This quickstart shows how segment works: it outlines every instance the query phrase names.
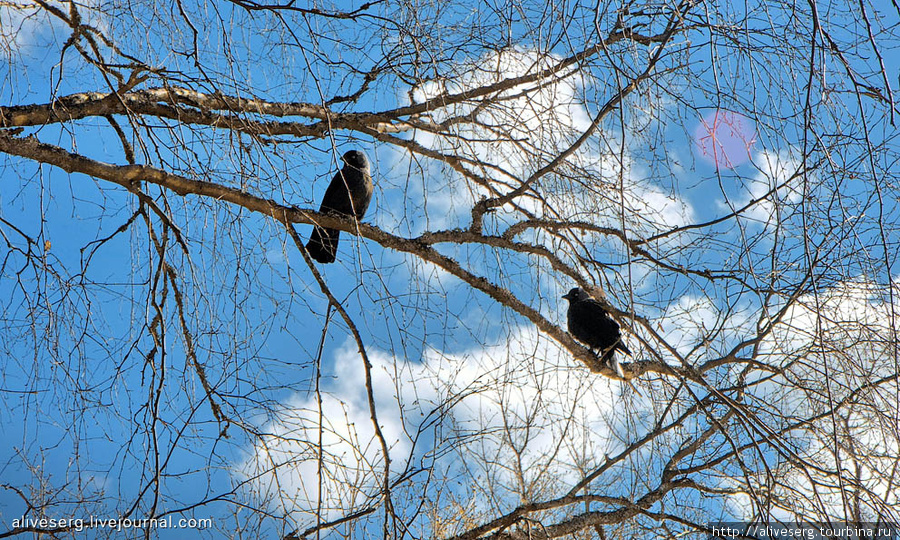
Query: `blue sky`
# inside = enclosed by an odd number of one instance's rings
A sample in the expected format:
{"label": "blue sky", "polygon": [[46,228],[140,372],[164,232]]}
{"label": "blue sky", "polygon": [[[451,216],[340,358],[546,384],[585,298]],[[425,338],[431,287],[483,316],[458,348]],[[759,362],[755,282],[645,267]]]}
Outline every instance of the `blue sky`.
{"label": "blue sky", "polygon": [[[251,429],[277,431],[311,404],[315,367],[328,304],[287,235],[269,219],[195,197],[162,196],[188,243],[188,258],[169,236],[168,260],[176,267],[197,354],[228,416],[246,424],[230,426],[224,438],[185,351],[171,296],[166,308],[165,371],[159,356],[147,362],[153,313],[147,292],[159,269],[142,221],[116,234],[136,210],[135,198],[111,184],[15,158],[0,163],[0,229],[14,247],[29,246],[8,224],[34,239],[32,267],[16,251],[7,251],[0,288],[4,367],[0,375],[1,425],[11,445],[0,449],[0,477],[6,485],[35,487],[37,469],[52,489],[88,493],[90,501],[76,510],[103,516],[125,512],[155,466],[147,454],[155,438],[165,465],[159,510],[171,513],[210,498],[246,500],[235,471],[254,451]],[[491,405],[508,399],[521,414],[542,390],[548,395],[533,459],[538,463],[567,403],[566,391],[590,397],[613,434],[632,434],[653,423],[654,408],[614,381],[584,381],[585,371],[548,338],[538,336],[529,322],[422,261],[343,235],[339,264],[318,268],[356,322],[382,376],[379,394],[386,422],[395,421],[396,474],[410,451],[415,465],[436,463],[432,448],[458,457],[440,462],[439,474],[471,483],[447,492],[464,499],[492,481],[490,475],[464,459],[470,443],[441,440],[457,426],[494,427]],[[621,118],[613,115],[583,150],[584,167],[611,182],[621,170],[632,207],[648,211],[643,225],[636,212],[626,217],[634,234],[667,230],[677,218],[708,222],[758,193],[777,160],[790,164],[804,143],[797,103],[774,91],[780,84],[802,83],[796,62],[780,72],[729,50],[725,40],[710,48],[700,33],[675,42],[676,59],[696,63],[697,81],[675,73],[629,100]],[[158,125],[140,160],[301,206],[315,208],[344,149],[362,148],[373,162],[377,194],[366,220],[410,236],[422,230],[467,225],[469,198],[480,194],[446,167],[355,133],[337,132],[325,140],[240,141],[208,128]],[[732,221],[658,245],[660,254],[683,265],[746,270],[752,285],[766,284],[774,263],[784,265],[773,284],[791,284],[804,267],[800,230],[809,230],[834,268],[822,277],[826,288],[848,278],[865,277],[884,287],[891,282],[896,254],[858,253],[879,235],[870,173],[857,145],[833,151],[831,160],[860,170],[860,179],[830,178],[828,165],[810,174],[810,198],[833,220],[803,225],[796,182],[778,195],[784,203],[778,228],[751,219]],[[381,50],[406,37],[394,26],[380,34],[379,19],[362,19],[353,33],[341,32],[343,21],[309,18],[315,39],[297,17],[285,28],[271,18],[245,15],[224,4],[192,13],[205,75],[228,92],[281,101],[309,101],[353,91],[363,77],[346,73],[346,62],[366,70],[377,62]],[[591,236],[585,251],[610,267],[591,276],[617,307],[654,320],[680,352],[699,347],[690,359],[698,362],[725,351],[749,330],[763,299],[737,284],[721,285],[630,262],[619,245]],[[58,50],[69,33],[39,20],[33,38],[16,44],[0,78],[2,103],[43,103],[53,96],[106,88],[101,79],[69,50],[60,70]],[[534,259],[475,248],[440,247],[441,252],[464,258],[474,271],[509,289],[558,325],[565,324],[560,294],[573,284]],[[174,79],[199,76],[190,55],[192,36],[186,23],[124,18],[94,21],[122,39],[127,51],[166,68]],[[698,156],[691,137],[702,115],[714,109],[745,110],[755,102],[757,135],[752,162],[719,171]],[[483,24],[527,57],[536,45],[561,55],[590,37],[590,9],[574,5],[569,13],[580,20],[550,48],[528,21],[538,20],[538,8],[505,30],[491,22],[487,3],[479,13],[452,5],[439,18],[447,27]],[[360,399],[359,359],[345,323],[333,316],[322,348],[322,388],[343,401],[349,418],[367,418]],[[104,161],[125,163],[121,147],[102,117],[67,126],[49,125],[26,133]],[[582,114],[560,106],[561,130],[581,127],[616,84],[601,64],[570,88]],[[422,76],[463,71],[496,60],[476,35],[442,58],[422,58]],[[816,95],[823,126],[842,125],[848,132],[824,134],[837,140],[859,136],[862,126],[844,119],[858,116],[853,98]],[[452,417],[460,426],[421,424],[444,395],[431,378],[448,385],[443,391],[485,386]],[[893,172],[895,130],[864,101],[878,168]],[[409,102],[399,76],[343,110],[387,109]],[[216,518],[227,528],[234,505],[215,500],[185,513]],[[610,453],[621,446],[590,421],[582,444]],[[0,488],[0,522],[22,514],[25,506],[12,490]],[[714,323],[724,307],[735,307],[716,343],[699,343],[704,324]],[[509,157],[510,148],[473,145],[470,149],[526,171],[529,165]],[[587,213],[595,186],[574,186],[561,194],[587,194],[563,210]],[[493,394],[495,381],[521,382],[523,395]],[[438,488],[422,479],[397,492],[414,502],[417,491]],[[502,210],[486,220],[500,231],[512,217]],[[158,386],[162,412],[154,425],[149,407]],[[883,197],[885,216],[898,216],[896,197]],[[438,146],[451,143],[408,133],[400,137]],[[859,220],[856,237],[842,230],[847,215]],[[885,41],[887,73],[898,73],[889,53],[897,43]],[[71,514],[74,503],[60,501],[51,510],[61,516]],[[844,20],[822,14],[839,38]],[[237,509],[237,523],[253,523],[253,512]],[[263,519],[263,532],[291,525]],[[622,405],[634,414],[625,420],[610,413]],[[407,430],[425,426],[415,447]],[[631,60],[639,67],[646,51],[638,46]],[[626,157],[625,168],[609,158],[616,150]],[[287,470],[285,484],[295,486],[297,471]],[[460,377],[458,388],[444,378],[448,372]],[[889,232],[896,232],[896,217],[887,218]],[[310,226],[296,227],[306,239]],[[765,205],[750,217],[766,216]],[[714,502],[713,515],[727,505]]]}

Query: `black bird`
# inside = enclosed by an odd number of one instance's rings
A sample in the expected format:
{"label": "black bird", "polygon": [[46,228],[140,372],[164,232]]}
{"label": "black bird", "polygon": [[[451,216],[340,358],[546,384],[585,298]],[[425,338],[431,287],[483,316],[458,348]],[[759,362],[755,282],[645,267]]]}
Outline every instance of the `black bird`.
{"label": "black bird", "polygon": [[569,332],[578,340],[587,345],[591,350],[598,349],[600,353],[602,361],[615,371],[620,377],[624,378],[624,373],[615,357],[615,351],[619,350],[626,354],[632,355],[622,340],[619,324],[614,320],[599,302],[593,299],[581,288],[575,287],[562,297],[570,301],[567,315]]}
{"label": "black bird", "polygon": [[[323,197],[319,211],[338,214],[347,217],[353,217],[357,220],[361,220],[369,205],[373,191],[373,186],[369,163],[364,153],[357,150],[350,150],[342,156],[343,168],[334,176]],[[337,229],[324,228],[316,224],[306,247],[311,256],[320,263],[331,263],[335,261],[340,233]]]}

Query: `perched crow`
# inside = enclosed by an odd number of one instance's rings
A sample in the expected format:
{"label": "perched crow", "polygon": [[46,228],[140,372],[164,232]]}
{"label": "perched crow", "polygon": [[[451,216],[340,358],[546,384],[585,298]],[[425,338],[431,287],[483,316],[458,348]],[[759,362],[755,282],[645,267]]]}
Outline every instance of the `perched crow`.
{"label": "perched crow", "polygon": [[569,332],[578,340],[586,344],[591,350],[598,349],[601,355],[601,359],[620,376],[624,378],[624,374],[614,355],[616,348],[626,354],[632,354],[621,339],[620,327],[599,302],[593,299],[581,288],[575,287],[562,297],[570,301],[567,315]]}
{"label": "perched crow", "polygon": [[[329,212],[360,220],[364,215],[370,202],[373,190],[370,166],[365,154],[356,150],[350,150],[343,155],[344,166],[333,178],[324,195],[319,212]],[[335,260],[339,240],[340,230],[325,228],[315,225],[309,241],[306,246],[311,256],[320,263],[331,263]]]}

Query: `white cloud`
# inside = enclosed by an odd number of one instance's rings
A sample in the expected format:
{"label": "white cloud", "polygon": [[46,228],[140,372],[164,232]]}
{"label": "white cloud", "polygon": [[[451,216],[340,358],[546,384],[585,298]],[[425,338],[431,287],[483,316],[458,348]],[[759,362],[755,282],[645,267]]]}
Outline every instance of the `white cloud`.
{"label": "white cloud", "polygon": [[509,469],[495,473],[494,481],[503,486],[515,486],[520,474],[532,488],[547,490],[546,497],[557,487],[577,479],[584,467],[594,464],[616,448],[614,413],[621,384],[604,377],[590,375],[554,342],[530,328],[520,328],[512,332],[504,344],[457,355],[433,353],[427,361],[436,394],[443,403],[465,396],[451,411],[457,431],[482,435],[463,442],[458,449],[461,455],[479,455],[486,461],[509,464]]}
{"label": "white cloud", "polygon": [[735,198],[732,204],[733,209],[740,209],[751,201],[765,196],[771,191],[767,198],[758,202],[748,209],[743,215],[753,221],[767,226],[778,220],[777,212],[782,210],[785,206],[798,203],[803,195],[800,190],[801,177],[792,178],[803,165],[796,150],[791,147],[778,151],[762,150],[756,153],[752,160],[758,170],[757,174],[750,180],[745,193]]}
{"label": "white cloud", "polygon": [[636,184],[626,192],[631,213],[646,220],[646,227],[636,226],[636,233],[652,233],[686,225],[694,221],[694,213],[692,207],[683,199],[672,194],[667,194],[652,186],[645,186]]}
{"label": "white cloud", "polygon": [[3,45],[3,49],[16,52],[31,45],[39,34],[43,32],[49,21],[36,3],[18,0],[12,2],[0,4],[0,41]]}
{"label": "white cloud", "polygon": [[[589,125],[590,119],[586,109],[578,98],[581,84],[572,69],[560,74],[556,80],[519,84],[496,93],[485,107],[480,100],[455,103],[437,110],[430,119],[435,122],[475,115],[475,119],[453,124],[442,136],[419,130],[415,135],[416,141],[426,147],[492,165],[484,169],[475,165],[465,165],[474,174],[490,178],[500,191],[507,191],[519,185],[520,181],[537,170],[570,144]],[[456,93],[517,78],[551,67],[562,59],[554,55],[541,54],[533,50],[513,48],[487,55],[475,61],[459,64],[455,78],[426,82],[412,92],[414,103],[440,96],[446,92]],[[430,175],[424,182],[428,214],[439,219],[433,225],[443,227],[467,217],[472,204],[481,197],[491,195],[486,188],[474,182],[460,178],[457,172],[447,169],[431,168]],[[534,202],[522,197],[518,203],[537,209]]]}
{"label": "white cloud", "polygon": [[[585,87],[596,83],[573,71],[563,71],[551,82],[520,84],[500,91],[490,100],[461,101],[435,110],[427,120],[437,123],[464,116],[467,120],[451,124],[441,136],[420,129],[412,135],[418,144],[444,153],[483,162],[489,166],[464,165],[474,174],[484,177],[501,193],[509,192],[571,145],[589,127],[592,115],[585,102]],[[695,221],[693,208],[677,193],[660,186],[650,179],[650,174],[615,143],[616,135],[599,131],[560,165],[555,173],[547,175],[534,185],[538,195],[527,193],[515,200],[517,206],[533,215],[553,221],[584,221],[600,227],[622,228],[622,219],[630,237],[643,237]],[[469,226],[472,207],[478,199],[491,195],[488,189],[441,162],[389,148],[381,162],[388,165],[379,181],[380,196],[385,202],[373,218],[379,226],[402,235],[415,236],[429,230]],[[398,98],[415,102],[514,79],[557,64],[562,58],[523,48],[511,48],[457,65],[454,76],[426,82]],[[609,242],[608,236],[574,230],[562,232],[594,257],[623,256],[620,242]],[[526,216],[510,204],[484,215],[485,230],[491,233],[503,231],[507,225],[522,220]],[[576,254],[556,237],[532,228],[516,238],[544,245],[565,259]],[[455,284],[445,272],[420,264],[408,269],[411,275],[430,282],[435,278],[445,289]],[[676,235],[657,242],[658,250],[692,241],[690,235]],[[481,269],[478,257],[469,257],[461,250],[462,260],[469,260],[471,271],[489,275],[494,265]]]}
{"label": "white cloud", "polygon": [[[500,192],[508,192],[572,145],[590,125],[591,115],[582,99],[582,87],[594,81],[581,79],[574,70],[561,72],[552,82],[520,84],[499,92],[488,104],[464,101],[439,109],[431,119],[436,123],[475,114],[476,120],[453,124],[448,134],[441,135],[420,131],[414,136],[420,144],[442,152],[466,157],[492,165],[484,168],[466,165],[474,173],[488,178]],[[558,168],[561,177],[544,177],[536,187],[543,201],[529,196],[518,197],[516,203],[530,212],[549,218],[577,216],[586,212],[592,216],[616,216],[619,178],[623,178],[627,219],[636,230],[644,231],[648,221],[655,226],[652,230],[684,224],[693,217],[690,206],[674,194],[666,194],[650,182],[639,180],[643,172],[636,167],[628,152],[614,151],[598,139],[583,145]],[[427,82],[413,92],[414,103],[449,93],[456,93],[520,77],[553,66],[561,58],[525,49],[508,49],[460,66],[455,79]],[[431,167],[422,183],[428,214],[435,226],[449,226],[468,219],[469,208],[478,198],[489,195],[487,189],[471,181],[463,180],[452,170]],[[522,218],[508,206],[494,213],[495,219]]]}
{"label": "white cloud", "polygon": [[[36,2],[29,0],[11,0],[0,3],[0,41],[2,48],[16,53],[29,48],[44,47],[49,33],[59,32],[57,39],[65,40],[72,32],[62,20],[49,14]],[[83,23],[91,26],[104,33],[109,29],[100,10],[100,0],[89,0],[78,3],[78,9]],[[67,14],[70,8],[69,3],[51,0],[47,2]]]}
{"label": "white cloud", "polygon": [[[818,415],[818,420],[802,423],[784,434],[781,444],[790,444],[802,461],[784,461],[776,475],[757,479],[757,488],[772,490],[772,516],[781,519],[818,518],[847,519],[852,508],[859,508],[862,521],[895,520],[900,517],[894,509],[899,502],[894,475],[900,448],[900,431],[897,424],[897,381],[889,379],[896,375],[894,348],[900,321],[891,329],[891,307],[885,300],[889,291],[864,277],[839,283],[833,287],[799,298],[760,347],[767,355],[767,362],[781,369],[778,376],[754,386],[750,393],[757,402],[766,405],[762,411],[779,411],[787,416],[777,421],[787,424]],[[750,518],[751,508],[745,498],[732,501],[734,510]],[[834,473],[838,469],[843,476],[844,496]],[[894,283],[894,297],[898,298],[900,288]]]}
{"label": "white cloud", "polygon": [[718,326],[721,315],[711,299],[705,297],[683,296],[667,307],[664,315],[660,318],[658,323],[667,342],[683,356],[687,356],[692,350],[706,341],[707,337],[712,335]]}
{"label": "white cloud", "polygon": [[[430,447],[414,451],[420,460],[424,454],[445,456],[435,466],[436,474],[451,474],[451,469],[478,476],[486,471],[471,468],[477,463],[509,464],[492,470],[489,478],[483,479],[499,491],[527,489],[530,496],[549,496],[580,478],[584,469],[595,465],[621,445],[615,431],[623,429],[615,413],[621,383],[590,374],[552,341],[530,327],[513,329],[502,344],[453,353],[429,350],[419,362],[397,359],[376,351],[369,351],[379,421],[389,445],[394,475],[402,469],[414,447],[407,433],[417,433],[421,422],[442,418]],[[319,497],[318,444],[321,429],[324,466],[321,498],[325,519],[337,517],[378,496],[384,464],[380,446],[370,421],[361,361],[353,344],[349,343],[337,353],[332,370],[324,377],[323,418],[313,397],[294,396],[280,414],[260,428],[263,435],[236,469],[236,479],[246,482],[247,494],[274,511],[290,515],[300,526],[313,522]]]}
{"label": "white cloud", "polygon": [[[621,228],[624,210],[625,226],[630,235],[644,236],[687,224],[694,220],[694,210],[685,200],[673,194],[664,193],[659,187],[643,178],[647,173],[628,154],[620,155],[611,153],[603,154],[590,151],[584,151],[575,154],[569,161],[584,171],[582,175],[587,181],[567,185],[558,192],[547,192],[548,206],[557,212],[552,215],[545,211],[537,211],[541,215],[576,221],[588,221],[600,226]],[[625,194],[621,199],[619,192]]]}
{"label": "white cloud", "polygon": [[[589,373],[555,343],[529,325],[512,328],[495,344],[458,351],[425,350],[420,360],[399,359],[378,350],[369,350],[378,417],[391,452],[393,476],[402,471],[410,457],[439,477],[465,478],[464,486],[474,492],[457,494],[466,505],[478,499],[478,489],[506,500],[539,500],[558,496],[634,436],[635,426],[655,418],[649,403],[632,403],[627,415],[622,415],[622,383]],[[772,429],[828,408],[821,389],[823,360],[831,368],[832,400],[839,401],[866,381],[890,374],[894,364],[884,361],[889,343],[884,290],[861,278],[823,291],[818,297],[801,297],[762,346],[770,365],[781,367],[785,375],[748,387],[743,401],[759,404],[754,413]],[[353,342],[348,342],[336,355],[324,379],[322,442],[324,465],[322,505],[326,519],[343,515],[378,496],[385,462],[371,424],[361,362]],[[318,408],[314,399],[295,395],[280,415],[261,428],[263,435],[239,469],[251,492],[276,512],[286,513],[303,526],[312,520],[318,500]],[[867,394],[851,414],[839,408],[842,464],[851,464],[870,495],[863,504],[874,513],[877,499],[897,502],[890,479],[891,458],[899,453],[897,427],[890,423],[895,384],[885,395]],[[817,511],[840,515],[840,495],[828,474],[768,455],[768,467],[751,466],[742,477],[722,480],[725,485],[744,486],[749,478],[758,491],[771,489],[776,503],[771,514],[788,519]],[[724,313],[705,297],[683,296],[660,319],[661,332],[682,354],[705,341],[715,327],[715,347],[757,319],[738,309]],[[835,467],[832,425],[828,416],[781,435],[806,462],[818,465],[823,472]],[[650,446],[638,450],[620,473],[627,476],[636,466],[655,466]],[[657,442],[677,446],[683,433],[706,428],[691,419]],[[752,512],[747,497],[736,496],[725,502],[733,512]],[[754,471],[775,471],[773,476],[754,480]],[[800,500],[819,501],[819,508],[801,505]],[[816,355],[826,343],[827,356]],[[745,379],[752,382],[754,373],[744,372]],[[745,437],[742,429],[733,436]]]}
{"label": "white cloud", "polygon": [[[365,389],[362,361],[353,345],[349,343],[336,354],[333,372],[334,383],[325,385],[320,407],[314,396],[296,395],[288,400],[280,414],[260,428],[261,437],[235,471],[237,477],[247,481],[247,490],[255,500],[289,516],[298,523],[305,523],[315,519],[321,489],[322,516],[333,518],[358,508],[379,495],[384,475],[384,458],[380,440],[376,436]],[[412,444],[404,432],[401,412],[395,395],[394,372],[396,365],[389,357],[376,353],[370,357],[379,424],[393,460],[398,460],[393,469],[402,468],[403,458],[409,454]],[[323,465],[319,474],[319,459]]]}

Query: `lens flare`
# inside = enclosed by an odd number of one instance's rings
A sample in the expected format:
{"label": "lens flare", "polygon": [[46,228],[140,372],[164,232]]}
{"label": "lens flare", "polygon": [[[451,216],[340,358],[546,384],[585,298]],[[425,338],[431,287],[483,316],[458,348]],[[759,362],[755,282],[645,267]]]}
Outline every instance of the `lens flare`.
{"label": "lens flare", "polygon": [[720,109],[708,113],[702,117],[699,124],[695,129],[693,138],[695,151],[701,159],[713,165],[718,169],[727,168],[734,168],[749,160],[752,148],[756,141],[756,130],[755,123],[750,119],[738,113]]}

